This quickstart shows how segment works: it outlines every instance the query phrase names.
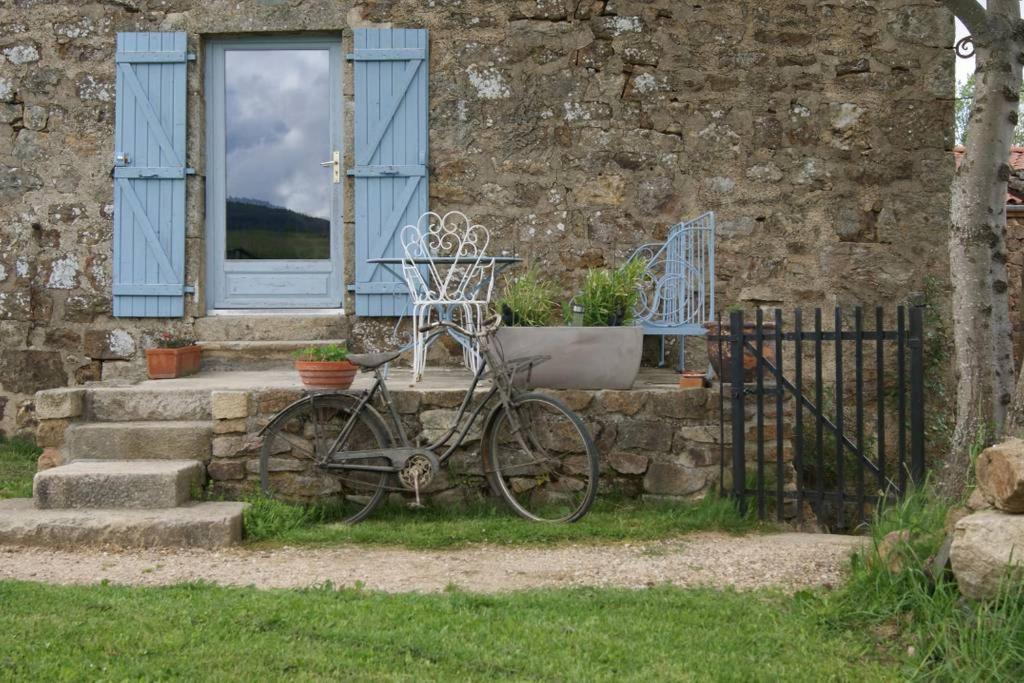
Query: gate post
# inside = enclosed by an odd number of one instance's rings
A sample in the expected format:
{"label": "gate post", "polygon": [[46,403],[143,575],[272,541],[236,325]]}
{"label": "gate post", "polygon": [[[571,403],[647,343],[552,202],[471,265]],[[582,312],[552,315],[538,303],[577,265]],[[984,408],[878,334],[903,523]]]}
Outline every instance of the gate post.
{"label": "gate post", "polygon": [[910,474],[912,482],[919,486],[924,480],[924,436],[925,432],[924,415],[924,348],[923,307],[915,306],[910,309],[910,334],[908,342],[910,350]]}
{"label": "gate post", "polygon": [[729,334],[730,354],[732,452],[732,483],[733,495],[738,501],[740,513],[746,514],[745,446],[745,438],[746,424],[744,398],[744,332],[742,311],[731,311],[730,316],[730,330]]}

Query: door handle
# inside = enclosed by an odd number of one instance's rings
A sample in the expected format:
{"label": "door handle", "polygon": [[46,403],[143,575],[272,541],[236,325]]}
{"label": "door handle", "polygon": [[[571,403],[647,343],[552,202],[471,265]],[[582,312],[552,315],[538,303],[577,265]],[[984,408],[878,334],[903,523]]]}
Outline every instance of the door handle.
{"label": "door handle", "polygon": [[332,167],[332,180],[335,184],[340,183],[341,178],[340,167],[340,152],[336,150],[333,152],[331,160],[322,162],[319,164],[323,167]]}

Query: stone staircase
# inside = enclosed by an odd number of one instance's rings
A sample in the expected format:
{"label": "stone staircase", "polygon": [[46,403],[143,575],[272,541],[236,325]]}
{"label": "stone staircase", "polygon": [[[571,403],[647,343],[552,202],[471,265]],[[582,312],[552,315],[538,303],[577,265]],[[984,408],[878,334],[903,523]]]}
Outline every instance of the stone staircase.
{"label": "stone staircase", "polygon": [[343,343],[349,331],[346,318],[336,315],[305,316],[272,316],[228,315],[197,320],[196,333],[203,348],[203,371],[198,375],[174,380],[140,381],[145,373],[142,356],[132,361],[135,369],[120,367],[120,377],[79,387],[43,391],[36,394],[37,439],[62,465],[35,474],[33,499],[0,501],[0,544],[64,545],[109,544],[128,547],[171,546],[221,547],[241,541],[243,503],[200,501],[217,440],[237,438],[247,430],[250,392],[273,376],[278,385],[299,387],[292,368],[294,351],[308,346]]}
{"label": "stone staircase", "polygon": [[35,396],[41,445],[59,450],[60,466],[36,473],[33,499],[0,501],[0,544],[56,545],[109,544],[127,547],[175,546],[219,547],[238,543],[242,537],[242,502],[205,502],[200,499],[207,477],[206,466],[211,457],[213,433],[213,387],[198,377],[137,384],[106,383],[40,392]]}
{"label": "stone staircase", "polygon": [[124,547],[193,547],[216,548],[238,543],[242,537],[243,502],[200,502],[193,500],[193,494],[200,490],[205,477],[205,467],[196,460],[167,460],[83,460],[36,473],[33,499],[0,500],[0,544],[59,546],[108,544]]}

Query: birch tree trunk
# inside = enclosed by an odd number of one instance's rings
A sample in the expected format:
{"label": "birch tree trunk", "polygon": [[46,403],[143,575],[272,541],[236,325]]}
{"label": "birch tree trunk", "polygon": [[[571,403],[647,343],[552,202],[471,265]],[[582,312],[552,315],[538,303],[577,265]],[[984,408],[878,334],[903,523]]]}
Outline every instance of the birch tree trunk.
{"label": "birch tree trunk", "polygon": [[976,85],[971,117],[967,127],[966,152],[953,180],[949,245],[957,384],[957,416],[951,453],[936,467],[935,482],[941,493],[953,498],[962,493],[966,483],[972,448],[1002,436],[1015,386],[1008,293],[1005,238],[1007,181],[1010,173],[1008,158],[1018,114],[1022,58],[1024,54],[1019,0],[988,0],[987,12],[973,0],[943,0],[970,29],[976,46]]}

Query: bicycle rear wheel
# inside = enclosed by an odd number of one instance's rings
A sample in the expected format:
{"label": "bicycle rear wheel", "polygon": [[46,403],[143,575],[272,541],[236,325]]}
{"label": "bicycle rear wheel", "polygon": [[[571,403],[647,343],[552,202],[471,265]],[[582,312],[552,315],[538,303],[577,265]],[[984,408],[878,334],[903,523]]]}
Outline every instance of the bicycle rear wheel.
{"label": "bicycle rear wheel", "polygon": [[597,493],[599,470],[598,451],[586,426],[579,417],[560,401],[542,394],[528,393],[513,398],[512,410],[502,408],[492,423],[485,439],[484,468],[491,488],[520,516],[534,521],[573,522],[584,516],[592,504]]}
{"label": "bicycle rear wheel", "polygon": [[[332,455],[343,457],[343,451],[379,449],[390,447],[390,439],[386,428],[373,413],[363,410],[353,416],[351,399],[329,395],[310,397],[290,407],[275,417],[265,430],[260,456],[260,486],[264,495],[286,502],[307,504],[321,501],[335,507],[338,518],[348,523],[356,523],[370,514],[386,494],[387,473],[329,469],[324,466],[332,460]],[[349,434],[331,454],[331,447],[351,419],[352,424]],[[388,460],[384,457],[361,460],[359,464],[389,466]]]}

